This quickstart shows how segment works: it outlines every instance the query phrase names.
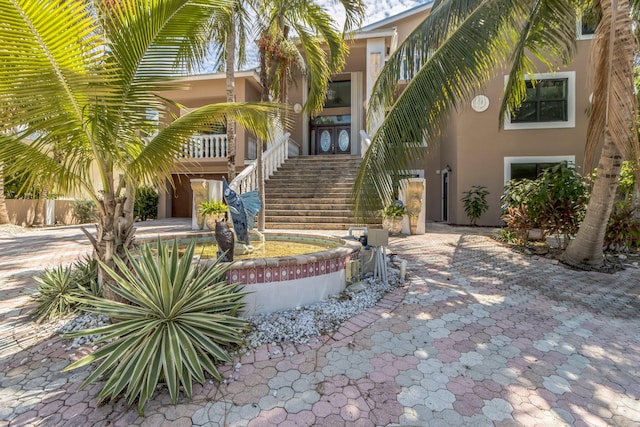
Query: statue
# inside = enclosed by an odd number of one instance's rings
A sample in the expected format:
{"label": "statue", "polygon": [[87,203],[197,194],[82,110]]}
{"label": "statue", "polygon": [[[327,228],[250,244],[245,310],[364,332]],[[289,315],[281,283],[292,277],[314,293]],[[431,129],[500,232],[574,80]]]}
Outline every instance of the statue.
{"label": "statue", "polygon": [[260,210],[262,206],[257,191],[251,191],[239,195],[233,190],[229,186],[225,178],[223,176],[223,196],[227,205],[229,206],[229,211],[231,215],[233,226],[236,236],[236,242],[244,245],[249,248],[252,248],[249,238],[249,230],[254,229],[254,218]]}
{"label": "statue", "polygon": [[218,258],[223,257],[222,262],[233,262],[235,242],[234,235],[225,219],[219,221],[215,220],[215,239],[218,245],[218,252],[217,254]]}
{"label": "statue", "polygon": [[209,184],[206,180],[202,179],[192,179],[190,184],[193,192],[193,207],[195,216],[195,220],[194,229],[203,230],[205,218],[200,212],[199,207],[202,201],[208,200]]}
{"label": "statue", "polygon": [[418,226],[418,222],[421,210],[422,210],[422,197],[424,189],[423,181],[409,181],[407,192],[407,209],[410,214],[409,218],[410,224],[410,230],[411,234],[416,234]]}

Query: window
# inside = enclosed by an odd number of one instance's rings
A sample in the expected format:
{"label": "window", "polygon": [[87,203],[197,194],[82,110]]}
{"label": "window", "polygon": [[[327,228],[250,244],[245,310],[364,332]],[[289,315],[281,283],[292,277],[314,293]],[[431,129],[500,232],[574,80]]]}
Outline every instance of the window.
{"label": "window", "polygon": [[351,81],[340,81],[338,82],[330,82],[328,87],[324,105],[324,108],[351,107]]}
{"label": "window", "polygon": [[592,39],[595,32],[595,29],[599,21],[599,18],[596,13],[592,5],[588,8],[587,8],[578,22],[578,39]]}
{"label": "window", "polygon": [[[506,113],[504,129],[508,130],[521,129],[564,128],[575,128],[575,72],[559,72],[557,73],[545,73],[534,75],[534,81],[527,81],[526,97],[519,108],[511,113]],[[505,83],[509,77],[505,76]]]}
{"label": "window", "polygon": [[575,164],[575,156],[526,156],[524,157],[504,157],[504,181],[505,183],[511,179],[536,179],[541,172],[545,169],[553,166],[564,161],[570,165]]}
{"label": "window", "polygon": [[511,179],[515,179],[517,180],[524,179],[528,179],[535,180],[539,176],[542,171],[551,167],[558,163],[513,163],[510,165],[511,169]]}
{"label": "window", "polygon": [[534,122],[567,121],[567,78],[563,79],[548,79],[539,81],[535,86],[533,82],[527,80],[526,98],[518,109],[512,113],[511,119],[511,123]]}

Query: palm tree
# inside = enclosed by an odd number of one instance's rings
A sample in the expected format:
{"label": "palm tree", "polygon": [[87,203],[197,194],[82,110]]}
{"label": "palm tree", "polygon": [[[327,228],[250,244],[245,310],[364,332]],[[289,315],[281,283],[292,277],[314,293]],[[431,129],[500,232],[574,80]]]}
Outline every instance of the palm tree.
{"label": "palm tree", "polygon": [[[332,75],[340,71],[344,65],[348,50],[344,35],[358,27],[362,21],[364,14],[364,6],[361,0],[338,0],[345,10],[345,22],[342,30],[338,29],[336,21],[315,1],[263,0],[256,3],[259,33],[258,42],[262,91],[261,100],[265,102],[276,99],[285,105],[287,101],[287,88],[292,71],[298,70],[307,77],[310,85],[307,101],[303,107],[309,114],[322,110],[329,81]],[[257,151],[258,189],[264,207],[264,178],[262,162],[262,148],[260,143]],[[265,222],[264,209],[259,214],[258,229],[263,231]],[[286,113],[282,120],[286,127]]]}
{"label": "palm tree", "polygon": [[[570,62],[576,47],[576,20],[592,0],[436,0],[430,14],[399,47],[385,65],[374,87],[368,113],[370,122],[378,111],[391,107],[372,139],[372,144],[363,161],[354,192],[354,206],[360,217],[377,210],[393,190],[394,177],[410,168],[411,163],[422,156],[422,140],[432,141],[442,134],[445,121],[453,108],[463,101],[467,101],[505,65],[510,67],[500,117],[518,107],[525,97],[525,75],[536,73],[531,56],[551,70],[560,62]],[[599,265],[603,262],[602,249],[604,233],[613,201],[621,157],[637,160],[636,132],[632,131],[636,105],[633,89],[633,32],[630,9],[640,6],[640,0],[596,0],[592,3],[602,16],[593,45],[594,53],[594,80],[598,83],[594,91],[594,104],[588,129],[587,160],[592,159],[595,148],[604,137],[605,143],[586,217],[578,234],[567,250],[565,256],[568,263],[581,266]],[[397,98],[397,78],[405,57],[407,62],[420,64],[415,70],[409,69],[411,81]]]}
{"label": "palm tree", "polygon": [[[184,70],[203,59],[210,40],[212,20],[226,13],[226,3],[214,0],[151,0],[143,2],[136,0],[64,0],[60,2],[42,2],[34,0],[0,0],[0,42],[3,65],[0,69],[0,105],[21,106],[4,127],[21,130],[0,134],[0,160],[5,166],[5,173],[23,175],[28,183],[49,182],[52,190],[62,193],[83,192],[96,203],[99,216],[96,235],[87,234],[94,246],[96,257],[111,265],[114,254],[122,255],[134,238],[133,211],[135,188],[140,182],[164,183],[170,175],[174,160],[192,134],[232,119],[266,138],[268,121],[278,113],[273,105],[230,104],[226,103],[204,106],[172,121],[178,106],[158,95],[164,90],[178,87],[173,81]],[[157,130],[153,112],[159,113],[162,124]],[[54,145],[57,152],[55,160],[52,151]]]}
{"label": "palm tree", "polygon": [[[218,42],[219,46],[214,63],[217,69],[224,68],[226,75],[226,102],[235,102],[235,73],[236,67],[242,67],[246,60],[246,52],[247,26],[248,18],[246,5],[240,0],[232,0],[229,6],[229,11],[224,20],[218,20],[214,22],[214,39]],[[228,178],[230,182],[236,177],[236,123],[232,120],[228,120],[226,124],[227,134],[227,150]]]}

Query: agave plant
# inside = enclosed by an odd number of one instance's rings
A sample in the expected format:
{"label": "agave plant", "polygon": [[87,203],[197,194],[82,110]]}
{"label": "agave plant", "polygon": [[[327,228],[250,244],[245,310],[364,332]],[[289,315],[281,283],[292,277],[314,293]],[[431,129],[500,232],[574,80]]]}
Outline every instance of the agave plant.
{"label": "agave plant", "polygon": [[138,401],[138,412],[142,413],[145,404],[151,398],[158,383],[166,383],[173,403],[177,402],[180,384],[191,398],[193,379],[203,384],[206,372],[221,381],[215,362],[232,360],[224,347],[239,344],[248,323],[237,316],[243,305],[242,299],[244,295],[236,284],[228,284],[225,278],[226,266],[218,261],[203,268],[193,263],[194,243],[189,244],[183,256],[179,258],[177,242],[172,245],[158,241],[156,256],[146,244],[135,254],[127,251],[126,255],[130,268],[124,260],[116,258],[115,263],[119,273],[103,264],[106,271],[117,283],[113,291],[125,301],[121,302],[100,298],[92,298],[89,311],[110,316],[116,322],[107,326],[71,333],[66,337],[75,337],[100,334],[105,345],[65,368],[65,372],[97,361],[101,362],[83,383],[81,388],[104,376],[106,381],[98,396],[101,401],[116,399],[122,394],[129,404]]}
{"label": "agave plant", "polygon": [[60,318],[75,311],[78,302],[77,298],[79,289],[76,280],[76,275],[72,268],[60,266],[54,269],[46,269],[40,277],[33,277],[37,284],[38,292],[31,297],[37,304],[30,314],[35,318],[36,322],[50,321],[56,318]]}

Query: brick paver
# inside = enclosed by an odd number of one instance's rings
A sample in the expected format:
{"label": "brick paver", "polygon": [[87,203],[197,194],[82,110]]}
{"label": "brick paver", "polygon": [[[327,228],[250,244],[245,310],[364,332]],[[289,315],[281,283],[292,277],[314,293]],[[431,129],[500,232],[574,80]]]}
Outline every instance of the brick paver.
{"label": "brick paver", "polygon": [[[317,337],[308,346],[266,345],[220,369],[228,380],[221,384],[211,381],[194,388],[194,399],[182,398],[173,406],[165,390],[158,392],[145,408],[145,417],[140,417],[122,401],[97,404],[98,383],[80,392],[77,388],[89,371],[81,369],[63,374],[60,369],[92,349],[69,349],[69,342],[53,334],[59,325],[34,325],[26,315],[35,286],[31,276],[44,268],[70,262],[91,249],[78,227],[37,230],[0,238],[0,425],[96,425],[297,426],[456,425],[640,426],[640,270],[630,256],[628,268],[614,275],[570,270],[549,259],[517,254],[472,230],[429,225],[427,235],[393,238],[390,250],[410,262],[406,286],[387,295],[378,305],[351,319],[331,336]],[[170,220],[142,223],[139,234],[186,229],[187,221]]]}

